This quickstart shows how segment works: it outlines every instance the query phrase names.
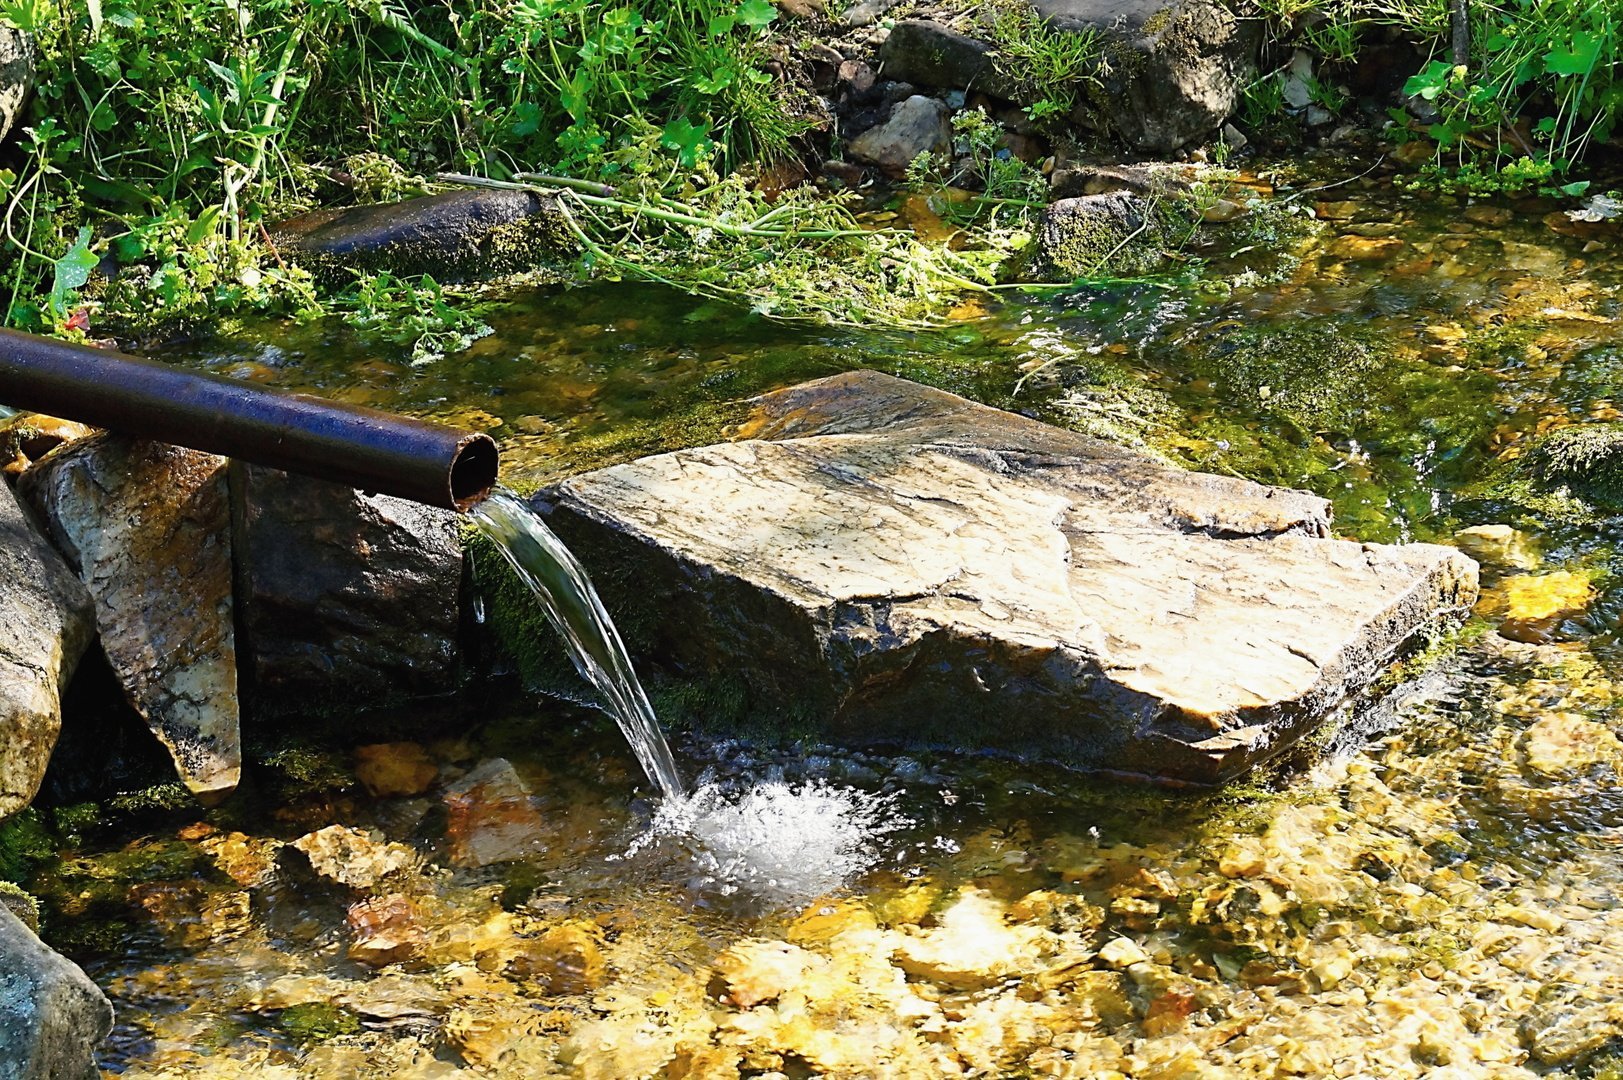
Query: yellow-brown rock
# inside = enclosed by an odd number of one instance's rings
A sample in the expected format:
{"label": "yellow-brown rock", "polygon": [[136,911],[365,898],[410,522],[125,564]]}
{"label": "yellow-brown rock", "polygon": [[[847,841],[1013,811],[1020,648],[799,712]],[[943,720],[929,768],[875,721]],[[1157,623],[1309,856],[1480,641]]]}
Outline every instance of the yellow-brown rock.
{"label": "yellow-brown rock", "polygon": [[409,961],[423,956],[427,943],[427,935],[420,922],[416,908],[410,898],[399,894],[364,899],[350,906],[346,918],[354,937],[348,951],[349,958],[364,965],[376,968]]}
{"label": "yellow-brown rock", "polygon": [[1502,598],[1505,612],[1499,632],[1509,639],[1530,643],[1546,643],[1558,639],[1560,623],[1584,614],[1595,595],[1588,575],[1571,571],[1557,571],[1552,573],[1536,575],[1519,575],[1505,580],[1496,592]]}
{"label": "yellow-brown rock", "polygon": [[726,986],[725,1000],[743,1010],[764,1002],[773,1001],[803,980],[809,968],[827,964],[826,960],[785,941],[747,940],[731,947],[717,958],[714,969]]}
{"label": "yellow-brown rock", "polygon": [[369,793],[376,797],[407,797],[419,795],[428,790],[438,774],[438,766],[421,745],[409,741],[361,746],[356,749],[356,776]]}
{"label": "yellow-brown rock", "polygon": [[1573,775],[1601,762],[1623,762],[1623,745],[1609,727],[1601,723],[1564,712],[1549,715],[1535,722],[1522,736],[1521,746],[1528,768],[1537,773],[1554,778]]}
{"label": "yellow-brown rock", "polygon": [[538,937],[517,941],[508,954],[504,969],[508,976],[532,984],[543,993],[550,995],[577,995],[598,989],[605,982],[608,969],[602,950],[601,932],[595,923],[585,920],[572,920],[549,928]]}

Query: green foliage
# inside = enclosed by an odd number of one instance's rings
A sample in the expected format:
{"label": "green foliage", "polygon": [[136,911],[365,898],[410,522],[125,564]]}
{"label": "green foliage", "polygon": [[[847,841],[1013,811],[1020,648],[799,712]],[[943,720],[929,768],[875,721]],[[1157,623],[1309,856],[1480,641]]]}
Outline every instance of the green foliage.
{"label": "green foliage", "polygon": [[385,339],[411,347],[411,363],[423,365],[468,347],[475,340],[493,333],[492,327],[481,319],[475,309],[453,303],[439,284],[428,274],[412,279],[385,272],[360,275],[356,287],[337,301],[347,323],[382,335]]}
{"label": "green foliage", "polygon": [[1023,88],[1034,103],[1025,110],[1032,121],[1040,124],[1062,120],[1069,115],[1083,86],[1092,79],[1102,56],[1096,33],[1089,31],[1055,29],[1027,3],[998,3],[992,8],[989,31],[996,49],[998,70]]}
{"label": "green foliage", "polygon": [[[9,0],[0,17],[37,34],[38,91],[20,125],[21,162],[0,175],[5,212],[3,272],[10,285],[6,324],[61,332],[86,328],[92,316],[139,323],[237,311],[308,313],[319,295],[305,276],[282,265],[265,244],[260,222],[330,197],[335,166],[365,155],[413,173],[468,168],[499,177],[531,168],[611,174],[615,147],[651,127],[659,131],[671,173],[718,157],[729,166],[784,155],[807,124],[795,114],[793,95],[765,71],[766,34],[778,15],[767,0],[451,0],[433,5],[372,0],[271,0],[251,5],[232,0],[106,0],[88,5]],[[431,355],[472,328],[461,321],[453,327],[432,326],[418,355]],[[447,321],[434,287],[417,286],[414,304],[434,324]],[[122,267],[110,287],[90,274],[109,255]],[[379,289],[364,282],[350,308],[377,306]]]}

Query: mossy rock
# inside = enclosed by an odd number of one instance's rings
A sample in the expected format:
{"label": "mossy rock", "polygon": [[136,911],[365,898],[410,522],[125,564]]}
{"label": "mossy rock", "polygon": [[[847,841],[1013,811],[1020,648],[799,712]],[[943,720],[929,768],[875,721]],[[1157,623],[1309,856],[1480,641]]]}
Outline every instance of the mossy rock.
{"label": "mossy rock", "polygon": [[1261,410],[1285,418],[1308,430],[1345,429],[1367,413],[1374,403],[1374,388],[1380,386],[1381,363],[1370,343],[1343,327],[1311,324],[1231,329],[1220,332],[1197,363],[1236,390],[1254,398]]}
{"label": "mossy rock", "polygon": [[1594,527],[1623,510],[1623,423],[1590,423],[1558,428],[1538,440],[1527,452],[1493,469],[1486,478],[1462,492],[1463,500],[1511,506],[1550,523]]}
{"label": "mossy rock", "polygon": [[36,899],[20,887],[9,882],[0,881],[0,906],[7,909],[37,935],[40,930],[40,905]]}
{"label": "mossy rock", "polygon": [[1163,267],[1177,214],[1163,201],[1145,199],[1123,191],[1058,200],[1047,208],[1038,227],[1036,240],[1026,260],[1014,271],[1014,277],[1061,282],[1090,279],[1142,277]]}

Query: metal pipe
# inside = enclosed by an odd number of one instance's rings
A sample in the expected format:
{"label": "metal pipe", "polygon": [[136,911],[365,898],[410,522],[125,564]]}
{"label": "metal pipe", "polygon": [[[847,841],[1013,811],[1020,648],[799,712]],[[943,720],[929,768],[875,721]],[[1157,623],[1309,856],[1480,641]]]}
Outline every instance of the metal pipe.
{"label": "metal pipe", "polygon": [[0,403],[96,426],[463,512],[484,498],[496,483],[498,447],[489,436],[203,373],[191,372],[154,361],[0,328]]}

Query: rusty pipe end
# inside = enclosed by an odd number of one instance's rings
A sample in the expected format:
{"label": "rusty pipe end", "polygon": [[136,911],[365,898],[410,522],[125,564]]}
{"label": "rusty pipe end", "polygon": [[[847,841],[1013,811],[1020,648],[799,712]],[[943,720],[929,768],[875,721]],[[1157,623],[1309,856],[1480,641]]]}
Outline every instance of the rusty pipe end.
{"label": "rusty pipe end", "polygon": [[451,502],[458,511],[466,512],[489,495],[497,482],[499,455],[496,443],[488,435],[476,433],[467,435],[458,445],[448,475]]}

